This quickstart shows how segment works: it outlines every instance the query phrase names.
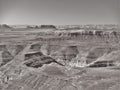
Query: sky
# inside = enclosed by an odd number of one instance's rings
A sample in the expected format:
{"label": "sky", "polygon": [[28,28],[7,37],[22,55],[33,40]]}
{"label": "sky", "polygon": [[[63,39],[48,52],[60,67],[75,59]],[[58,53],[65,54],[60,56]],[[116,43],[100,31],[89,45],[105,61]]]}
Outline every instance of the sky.
{"label": "sky", "polygon": [[120,0],[0,0],[0,24],[10,24],[8,25],[23,24],[36,25],[45,24],[64,25],[71,25],[88,24],[118,24],[120,19],[119,18],[119,3],[118,3]]}

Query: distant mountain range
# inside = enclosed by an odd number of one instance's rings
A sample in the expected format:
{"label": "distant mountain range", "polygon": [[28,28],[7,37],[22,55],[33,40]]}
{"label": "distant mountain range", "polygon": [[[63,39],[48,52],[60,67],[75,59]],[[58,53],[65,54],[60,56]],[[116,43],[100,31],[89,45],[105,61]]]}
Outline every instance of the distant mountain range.
{"label": "distant mountain range", "polygon": [[76,30],[80,29],[89,30],[117,30],[119,26],[120,25],[114,24],[110,24],[96,25],[92,24],[80,25],[12,25],[2,24],[4,25],[0,25],[0,29],[1,29],[5,28],[3,29],[14,28],[14,29],[21,28],[36,29],[58,29],[65,30],[63,29],[68,30],[74,30],[72,29]]}

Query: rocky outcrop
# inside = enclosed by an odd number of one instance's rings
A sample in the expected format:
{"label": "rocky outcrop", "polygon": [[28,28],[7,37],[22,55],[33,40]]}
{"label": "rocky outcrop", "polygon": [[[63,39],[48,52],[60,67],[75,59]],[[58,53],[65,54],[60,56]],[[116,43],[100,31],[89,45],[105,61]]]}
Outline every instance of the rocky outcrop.
{"label": "rocky outcrop", "polygon": [[37,43],[36,44],[32,44],[30,48],[31,49],[34,51],[40,51],[41,47],[41,44]]}
{"label": "rocky outcrop", "polygon": [[[59,37],[64,38],[64,40],[69,38],[70,39],[79,39],[81,42],[81,40],[84,41],[89,40],[86,42],[92,41],[93,43],[94,40],[99,40],[100,43],[101,42],[105,41],[103,42],[109,41],[116,42],[113,40],[119,40],[120,38],[120,32],[118,31],[111,31],[97,30],[77,30],[79,31],[76,31],[72,32],[74,31],[69,31],[57,32],[56,36],[57,35]],[[95,41],[97,42],[99,42],[97,41]]]}
{"label": "rocky outcrop", "polygon": [[113,51],[110,53],[105,54],[97,59],[91,63],[90,63],[89,67],[108,67],[113,66],[114,68],[117,67],[115,68],[120,68],[120,59],[119,61],[120,55],[120,51],[118,50],[114,51]]}
{"label": "rocky outcrop", "polygon": [[12,31],[13,28],[8,25],[4,24],[2,25],[0,25],[0,32],[11,31]]}
{"label": "rocky outcrop", "polygon": [[89,52],[86,58],[87,58],[86,61],[87,65],[88,64],[96,60],[100,57],[104,55],[105,54],[107,54],[115,50],[116,50],[116,48],[102,47],[95,47],[97,48],[92,48]]}
{"label": "rocky outcrop", "polygon": [[11,29],[13,27],[8,26],[10,25],[4,24],[2,25],[0,25],[0,29]]}
{"label": "rocky outcrop", "polygon": [[29,60],[31,58],[43,56],[44,55],[40,52],[32,52],[25,54],[25,60]]}
{"label": "rocky outcrop", "polygon": [[8,50],[6,46],[7,45],[0,45],[0,66],[2,66],[11,61],[14,57]]}
{"label": "rocky outcrop", "polygon": [[54,59],[52,57],[44,55],[40,52],[32,52],[34,53],[25,54],[25,63],[24,64],[29,67],[37,68],[41,67],[45,64],[56,63],[63,66],[62,64],[58,62]]}
{"label": "rocky outcrop", "polygon": [[93,64],[88,67],[95,67],[93,68],[98,67],[104,67],[115,66],[114,61],[98,61]]}
{"label": "rocky outcrop", "polygon": [[2,66],[11,61],[14,57],[7,51],[1,51],[0,54],[0,66]]}
{"label": "rocky outcrop", "polygon": [[6,45],[7,50],[11,53],[11,55],[15,56],[21,52],[25,47],[25,45]]}
{"label": "rocky outcrop", "polygon": [[44,29],[55,29],[57,28],[53,25],[41,25],[41,27],[39,28]]}
{"label": "rocky outcrop", "polygon": [[64,60],[66,60],[71,61],[73,57],[74,58],[75,58],[79,52],[77,48],[77,46],[68,46],[64,48],[59,52],[62,54]]}

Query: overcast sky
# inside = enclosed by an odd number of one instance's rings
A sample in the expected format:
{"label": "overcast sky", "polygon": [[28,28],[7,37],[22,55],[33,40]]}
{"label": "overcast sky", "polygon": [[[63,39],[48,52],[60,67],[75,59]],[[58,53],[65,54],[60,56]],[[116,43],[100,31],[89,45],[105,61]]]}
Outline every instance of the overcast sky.
{"label": "overcast sky", "polygon": [[118,1],[120,0],[0,0],[0,23],[3,24],[3,23],[10,24],[53,24],[57,25],[70,24],[117,24],[119,19],[119,15],[118,12],[119,10],[118,5],[119,7]]}

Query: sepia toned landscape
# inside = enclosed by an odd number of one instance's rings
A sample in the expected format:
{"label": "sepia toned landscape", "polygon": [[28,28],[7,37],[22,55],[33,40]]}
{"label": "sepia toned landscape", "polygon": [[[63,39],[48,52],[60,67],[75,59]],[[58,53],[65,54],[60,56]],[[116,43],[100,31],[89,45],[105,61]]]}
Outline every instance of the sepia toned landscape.
{"label": "sepia toned landscape", "polygon": [[92,24],[82,25],[13,25],[1,24],[0,27],[0,90],[120,90],[120,33],[118,25],[114,24],[96,25]]}

